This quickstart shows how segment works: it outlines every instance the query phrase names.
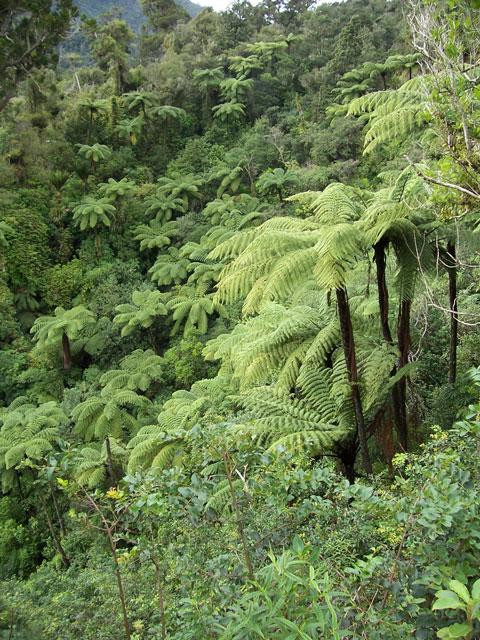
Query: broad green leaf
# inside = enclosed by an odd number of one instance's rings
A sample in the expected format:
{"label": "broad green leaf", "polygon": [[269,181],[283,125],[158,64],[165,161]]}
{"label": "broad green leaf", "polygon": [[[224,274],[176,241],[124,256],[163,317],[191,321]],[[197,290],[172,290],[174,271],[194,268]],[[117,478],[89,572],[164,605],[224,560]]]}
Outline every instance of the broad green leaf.
{"label": "broad green leaf", "polygon": [[450,581],[448,585],[450,590],[456,593],[464,602],[468,604],[471,600],[469,592],[466,586],[459,581],[454,579]]}
{"label": "broad green leaf", "polygon": [[464,638],[471,632],[471,626],[465,623],[456,623],[450,626],[440,629],[437,633],[438,638],[448,640],[452,640]]}
{"label": "broad green leaf", "polygon": [[463,609],[465,606],[454,592],[447,590],[440,590],[435,595],[437,599],[432,606],[432,610],[455,609]]}
{"label": "broad green leaf", "polygon": [[480,579],[479,579],[477,580],[476,580],[472,587],[472,592],[471,590],[472,598],[475,600],[480,600]]}

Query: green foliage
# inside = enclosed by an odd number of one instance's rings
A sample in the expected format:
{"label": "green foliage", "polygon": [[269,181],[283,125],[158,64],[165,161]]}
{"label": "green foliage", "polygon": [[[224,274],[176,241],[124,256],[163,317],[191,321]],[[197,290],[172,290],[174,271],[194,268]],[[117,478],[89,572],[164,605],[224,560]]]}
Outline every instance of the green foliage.
{"label": "green foliage", "polygon": [[466,623],[455,623],[446,627],[441,628],[437,633],[437,637],[450,639],[459,638],[471,638],[474,631],[474,625],[475,621],[480,620],[480,580],[477,580],[473,583],[471,593],[466,586],[458,580],[454,579],[448,583],[449,590],[440,590],[435,595],[436,599],[432,606],[432,610],[459,610],[463,611],[466,617]]}
{"label": "green foliage", "polygon": [[163,360],[151,350],[143,350],[137,349],[120,361],[120,369],[111,369],[101,376],[100,382],[108,392],[122,389],[137,390],[146,392],[153,383],[157,384],[161,382],[163,378]]}
{"label": "green foliage", "polygon": [[310,552],[299,537],[293,541],[293,551],[286,551],[278,557],[271,552],[268,563],[257,576],[257,584],[253,590],[236,604],[231,616],[232,621],[220,635],[221,640],[266,637],[288,638],[297,637],[305,640],[321,636],[339,640],[347,630],[341,628],[332,600],[339,595],[333,591],[328,575],[318,576],[313,565],[309,563]]}
{"label": "green foliage", "polygon": [[180,290],[179,294],[170,299],[167,304],[168,310],[172,312],[172,320],[174,320],[174,325],[172,329],[172,336],[178,332],[181,325],[184,324],[184,335],[187,336],[194,328],[201,334],[206,334],[208,327],[208,316],[215,314],[223,316],[225,312],[223,305],[213,299],[212,295],[206,293],[206,288],[200,285],[195,289],[188,287],[184,287]]}
{"label": "green foliage", "polygon": [[85,196],[82,202],[74,208],[74,214],[73,218],[76,224],[82,231],[88,228],[93,228],[102,225],[110,228],[111,222],[110,218],[116,211],[115,206],[111,203],[110,199],[106,197],[100,198],[95,198],[91,196]]}
{"label": "green foliage", "polygon": [[282,200],[284,190],[290,186],[294,186],[298,183],[298,179],[294,172],[289,170],[285,170],[281,168],[272,169],[268,170],[261,175],[257,181],[256,186],[260,193],[276,192],[279,196],[280,200]]}
{"label": "green foliage", "polygon": [[77,14],[77,10],[69,0],[63,0],[53,7],[51,4],[39,5],[35,2],[25,2],[22,6],[9,0],[3,7],[6,18],[2,26],[2,43],[0,51],[0,67],[3,77],[1,97],[2,107],[12,98],[18,84],[34,69],[55,62],[57,55],[57,48],[68,30],[71,19]]}
{"label": "green foliage", "polygon": [[35,406],[24,397],[20,396],[1,412],[0,417],[2,425],[0,431],[0,459],[3,490],[12,489],[15,478],[15,471],[20,468],[22,463],[29,463],[40,460],[53,449],[61,434],[60,427],[66,423],[66,416],[56,402],[52,401]]}
{"label": "green foliage", "polygon": [[105,160],[109,158],[112,152],[107,145],[103,145],[98,143],[91,145],[83,144],[85,145],[79,145],[78,151],[79,155],[88,160],[94,165],[102,160]]}
{"label": "green foliage", "polygon": [[95,322],[95,318],[93,313],[83,305],[80,305],[67,310],[61,307],[57,307],[54,312],[54,316],[44,316],[37,318],[31,330],[38,349],[53,346],[59,346],[64,334],[71,340],[75,340],[82,336],[85,329]]}
{"label": "green foliage", "polygon": [[102,390],[100,395],[90,397],[76,406],[72,412],[72,417],[75,423],[75,432],[87,441],[96,439],[101,440],[108,436],[121,440],[124,432],[133,432],[138,425],[136,417],[128,411],[140,411],[146,409],[151,405],[148,399],[143,396],[138,395],[135,391],[127,389],[114,389],[107,387]]}
{"label": "green foliage", "polygon": [[122,326],[121,335],[127,336],[134,332],[137,328],[147,328],[151,327],[158,316],[166,315],[167,309],[164,303],[164,296],[158,291],[134,291],[132,295],[132,304],[119,304],[116,308],[117,315],[114,318],[113,322]]}
{"label": "green foliage", "polygon": [[227,122],[231,121],[235,122],[244,118],[245,112],[245,105],[241,103],[234,100],[217,105],[212,108],[213,113],[215,118],[217,118],[222,121]]}
{"label": "green foliage", "polygon": [[[399,1],[235,3],[220,14],[207,8],[192,19],[170,0],[142,0],[130,4],[122,21],[113,2],[82,1],[79,7],[91,17],[71,25],[54,67],[53,43],[66,30],[67,4],[45,2],[42,20],[32,3],[24,2],[28,23],[9,5],[2,32],[9,52],[19,35],[34,46],[22,65],[5,68],[5,101],[0,94],[0,369],[0,468],[3,484],[0,500],[0,638],[90,639],[365,638],[369,640],[474,636],[478,634],[479,432],[477,400],[478,366],[478,120],[478,2],[410,0],[406,11]],[[39,44],[30,39],[49,23],[53,34]]]}

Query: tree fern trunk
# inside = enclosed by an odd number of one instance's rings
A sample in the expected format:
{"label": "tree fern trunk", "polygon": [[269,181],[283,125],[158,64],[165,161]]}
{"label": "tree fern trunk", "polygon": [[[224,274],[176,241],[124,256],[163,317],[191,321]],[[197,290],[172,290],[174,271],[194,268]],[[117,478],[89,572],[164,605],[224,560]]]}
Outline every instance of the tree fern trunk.
{"label": "tree fern trunk", "polygon": [[374,256],[376,267],[377,286],[378,294],[380,316],[380,320],[383,337],[388,344],[393,344],[393,340],[389,325],[389,298],[388,289],[386,281],[386,260],[385,251],[386,243],[381,241],[374,246]]}
{"label": "tree fern trunk", "polygon": [[[402,300],[400,306],[397,327],[397,337],[400,354],[399,363],[399,369],[408,364],[408,358],[411,340],[410,335],[410,324],[411,300]],[[398,436],[400,445],[404,451],[408,451],[408,422],[406,406],[406,378],[404,377],[397,383],[399,398],[399,405],[401,413],[399,417]]]}
{"label": "tree fern trunk", "polygon": [[70,342],[68,337],[66,333],[63,333],[62,338],[63,362],[63,366],[64,370],[70,370],[72,363],[71,355]]}
{"label": "tree fern trunk", "polygon": [[339,451],[338,456],[340,463],[340,468],[341,472],[352,485],[355,480],[355,459],[357,454],[358,440],[356,436],[352,441],[348,443]]}
{"label": "tree fern trunk", "polygon": [[[380,317],[380,321],[383,338],[389,345],[393,345],[393,339],[389,324],[389,299],[388,288],[386,280],[386,257],[385,253],[386,245],[386,241],[381,241],[374,246],[374,256],[376,267],[377,285]],[[402,440],[402,434],[407,430],[406,420],[406,405],[405,380],[400,380],[392,387],[392,402],[396,429],[399,439]],[[397,371],[397,367],[395,365],[390,375],[395,375]],[[400,442],[403,449],[404,443]]]}
{"label": "tree fern trunk", "polygon": [[113,458],[111,448],[110,440],[108,436],[105,439],[107,455],[107,465],[108,473],[112,487],[116,485],[116,480],[114,471]]}
{"label": "tree fern trunk", "polygon": [[62,545],[60,538],[56,532],[51,519],[49,515],[48,510],[44,501],[42,501],[47,527],[50,533],[52,540],[54,546],[61,559],[62,563],[67,570],[70,566],[70,561]]}
{"label": "tree fern trunk", "polygon": [[456,247],[454,243],[449,241],[447,244],[447,263],[449,286],[450,329],[449,364],[449,382],[453,384],[456,380],[457,364],[458,327],[457,279],[456,252]]}
{"label": "tree fern trunk", "polygon": [[350,385],[360,449],[362,453],[362,460],[364,469],[367,474],[372,474],[372,467],[368,447],[366,430],[359,387],[356,352],[350,310],[346,290],[343,288],[336,289],[336,294],[340,324],[348,377]]}

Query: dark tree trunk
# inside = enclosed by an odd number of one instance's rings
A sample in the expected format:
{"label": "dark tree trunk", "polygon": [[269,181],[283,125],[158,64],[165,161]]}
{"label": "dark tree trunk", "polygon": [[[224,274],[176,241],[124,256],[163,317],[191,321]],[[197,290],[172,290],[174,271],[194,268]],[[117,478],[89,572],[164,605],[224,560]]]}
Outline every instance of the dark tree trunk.
{"label": "dark tree trunk", "polygon": [[[377,286],[379,303],[380,321],[383,338],[389,345],[393,345],[393,340],[389,324],[389,298],[388,289],[386,281],[386,257],[385,253],[386,245],[386,241],[381,241],[374,246],[374,256],[376,267]],[[392,389],[392,402],[396,429],[402,448],[405,448],[405,442],[401,434],[405,434],[407,429],[406,416],[406,383],[404,379],[395,383]],[[394,376],[398,369],[395,365],[390,375]],[[399,349],[401,349],[399,340]],[[408,357],[408,348],[407,350],[407,359]]]}
{"label": "dark tree trunk", "polygon": [[126,640],[131,640],[130,624],[127,611],[125,592],[121,575],[120,567],[116,550],[116,545],[111,530],[107,529],[106,531],[110,547],[111,554],[113,559],[115,572],[120,602],[121,602],[122,614]]}
{"label": "dark tree trunk", "polygon": [[61,515],[59,507],[56,499],[55,494],[53,489],[51,489],[51,493],[52,501],[57,519],[60,531],[62,537],[65,537],[66,533],[62,515]]}
{"label": "dark tree trunk", "polygon": [[[398,347],[400,352],[399,363],[399,369],[408,364],[408,360],[411,342],[410,333],[410,324],[411,300],[403,300],[400,305],[397,327],[397,333]],[[405,452],[408,450],[408,422],[406,406],[406,378],[404,377],[398,382],[399,406],[401,412],[399,418],[400,421],[397,427],[399,444]]]}
{"label": "dark tree trunk", "polygon": [[351,392],[358,436],[364,469],[367,474],[372,474],[372,467],[368,447],[367,436],[360,394],[358,376],[356,353],[349,305],[346,290],[342,288],[337,288],[336,293],[340,325],[348,377],[351,388]]}
{"label": "dark tree trunk", "polygon": [[355,473],[355,461],[357,453],[358,441],[355,437],[351,442],[346,444],[338,453],[338,457],[340,464],[340,468],[341,472],[352,485],[355,481],[356,476]]}
{"label": "dark tree trunk", "polygon": [[374,245],[374,256],[376,267],[377,286],[378,294],[381,327],[383,337],[388,344],[393,344],[393,340],[389,325],[389,297],[386,279],[386,257],[385,253],[386,243],[382,241]]}
{"label": "dark tree trunk", "polygon": [[458,325],[457,281],[456,247],[454,243],[449,241],[447,244],[447,263],[449,286],[450,329],[449,364],[449,382],[453,384],[456,380],[457,364]]}
{"label": "dark tree trunk", "polygon": [[70,370],[72,365],[70,342],[68,337],[66,333],[63,333],[62,338],[63,362],[63,366],[64,370]]}
{"label": "dark tree trunk", "polygon": [[63,547],[60,539],[54,527],[45,504],[44,507],[44,511],[48,529],[50,533],[54,546],[60,556],[62,563],[67,570],[70,566],[70,561]]}
{"label": "dark tree trunk", "polygon": [[116,477],[114,471],[113,458],[111,448],[110,440],[108,436],[105,439],[107,455],[107,467],[108,473],[110,480],[112,486],[115,486],[116,482]]}

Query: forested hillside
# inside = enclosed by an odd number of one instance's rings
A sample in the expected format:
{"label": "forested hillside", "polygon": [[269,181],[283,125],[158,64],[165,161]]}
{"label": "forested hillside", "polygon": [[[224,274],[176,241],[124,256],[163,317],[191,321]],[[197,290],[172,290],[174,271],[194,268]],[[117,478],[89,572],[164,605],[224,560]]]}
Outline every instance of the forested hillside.
{"label": "forested hillside", "polygon": [[[144,21],[144,17],[143,13],[141,0],[123,0],[119,1],[109,0],[76,0],[75,4],[82,14],[92,17],[97,17],[104,13],[114,11],[118,12],[134,31],[139,32]],[[178,0],[177,4],[182,7],[194,18],[202,10],[201,6],[189,0]]]}
{"label": "forested hillside", "polygon": [[239,0],[222,14],[206,8],[193,18],[172,0],[142,0],[143,26],[134,30],[138,4],[125,4],[124,22],[114,11],[100,15],[92,2],[79,3],[91,15],[83,20],[71,0],[6,2],[0,10],[0,558],[0,638],[7,640],[335,640],[480,639],[480,403],[480,304],[478,215],[480,195],[480,1],[472,0],[356,0],[316,5],[309,0]]}

